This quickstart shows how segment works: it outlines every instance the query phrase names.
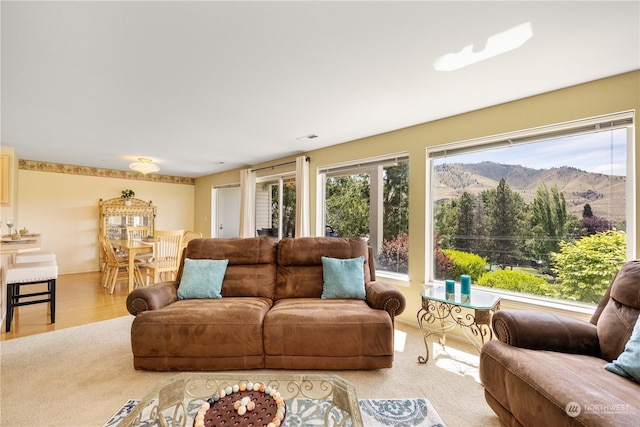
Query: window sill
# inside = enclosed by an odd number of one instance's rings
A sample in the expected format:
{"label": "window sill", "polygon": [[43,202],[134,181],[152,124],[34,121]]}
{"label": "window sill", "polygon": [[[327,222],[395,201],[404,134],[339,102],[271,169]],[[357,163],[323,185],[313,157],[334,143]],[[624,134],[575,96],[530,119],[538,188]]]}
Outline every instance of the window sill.
{"label": "window sill", "polygon": [[472,286],[473,289],[500,295],[501,299],[501,308],[505,309],[534,310],[552,312],[589,321],[595,310],[596,306],[589,304],[572,301],[559,300],[536,296],[525,295],[498,289],[476,286]]}
{"label": "window sill", "polygon": [[409,278],[407,274],[396,273],[385,271],[380,270],[376,270],[376,279],[379,280],[384,281],[390,284],[403,287],[409,288],[410,286]]}

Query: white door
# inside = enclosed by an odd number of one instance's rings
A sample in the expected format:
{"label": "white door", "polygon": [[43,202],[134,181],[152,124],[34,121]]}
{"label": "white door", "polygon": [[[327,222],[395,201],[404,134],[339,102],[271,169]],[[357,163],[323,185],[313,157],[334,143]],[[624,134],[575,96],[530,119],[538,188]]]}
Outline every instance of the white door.
{"label": "white door", "polygon": [[220,188],[215,190],[216,195],[215,199],[216,207],[216,221],[213,225],[212,235],[220,238],[239,237],[240,217],[240,187],[233,187],[231,188]]}

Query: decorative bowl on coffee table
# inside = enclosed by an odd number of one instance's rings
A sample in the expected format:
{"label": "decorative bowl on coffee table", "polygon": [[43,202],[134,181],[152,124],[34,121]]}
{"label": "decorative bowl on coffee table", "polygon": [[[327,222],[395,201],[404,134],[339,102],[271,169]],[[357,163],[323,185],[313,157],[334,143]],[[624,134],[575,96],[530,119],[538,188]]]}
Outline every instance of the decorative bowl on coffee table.
{"label": "decorative bowl on coffee table", "polygon": [[[222,390],[228,389],[243,383],[262,384],[270,389],[275,389],[284,400],[286,407],[286,420],[293,425],[363,426],[355,388],[352,384],[336,375],[325,375],[255,374],[243,373],[188,373],[180,374],[156,385],[118,426],[145,426],[150,425],[190,427],[194,425],[194,420],[203,403],[209,400],[213,402],[212,397]],[[268,425],[269,419],[263,425]]]}

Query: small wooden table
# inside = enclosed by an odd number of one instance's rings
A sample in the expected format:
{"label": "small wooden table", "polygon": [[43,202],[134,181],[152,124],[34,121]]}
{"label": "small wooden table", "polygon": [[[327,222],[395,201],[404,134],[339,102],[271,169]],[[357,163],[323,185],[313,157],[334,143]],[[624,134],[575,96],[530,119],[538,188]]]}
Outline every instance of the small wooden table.
{"label": "small wooden table", "polygon": [[[484,343],[492,339],[493,333],[491,326],[492,314],[500,308],[500,296],[487,292],[472,290],[470,295],[461,295],[459,285],[453,295],[446,295],[444,286],[434,285],[430,290],[421,293],[422,306],[417,315],[418,324],[423,336],[426,349],[426,357],[418,356],[419,363],[426,364],[429,358],[429,349],[427,339],[432,333],[441,333],[440,342],[443,347],[446,342],[446,332],[460,325],[465,336],[478,351]],[[462,313],[463,308],[471,311],[466,314]]]}
{"label": "small wooden table", "polygon": [[134,272],[136,255],[144,253],[153,253],[153,242],[145,242],[137,240],[115,240],[110,242],[112,243],[113,247],[128,254],[128,285],[129,293],[133,291],[135,285]]}

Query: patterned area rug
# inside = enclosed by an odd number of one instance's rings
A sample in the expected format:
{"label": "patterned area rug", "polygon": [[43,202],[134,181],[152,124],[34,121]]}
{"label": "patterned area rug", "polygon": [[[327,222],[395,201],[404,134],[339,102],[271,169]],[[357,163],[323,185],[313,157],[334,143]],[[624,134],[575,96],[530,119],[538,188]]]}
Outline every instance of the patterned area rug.
{"label": "patterned area rug", "polygon": [[[421,398],[419,399],[399,399],[391,400],[377,399],[373,400],[365,399],[359,400],[360,408],[364,426],[369,427],[381,427],[385,426],[402,427],[424,426],[429,427],[444,427],[444,423],[431,404],[427,399]],[[331,404],[327,401],[319,401],[307,399],[295,399],[287,402],[287,416],[282,427],[302,427],[325,426],[325,409]],[[138,405],[139,400],[128,400],[122,408],[106,423],[103,427],[116,427],[130,411]],[[192,420],[198,407],[196,404],[194,415],[190,407],[189,412]],[[306,421],[300,420],[303,413]],[[187,426],[190,426],[192,421],[188,420]],[[345,425],[351,425],[348,421]],[[313,414],[312,418],[308,414]]]}

